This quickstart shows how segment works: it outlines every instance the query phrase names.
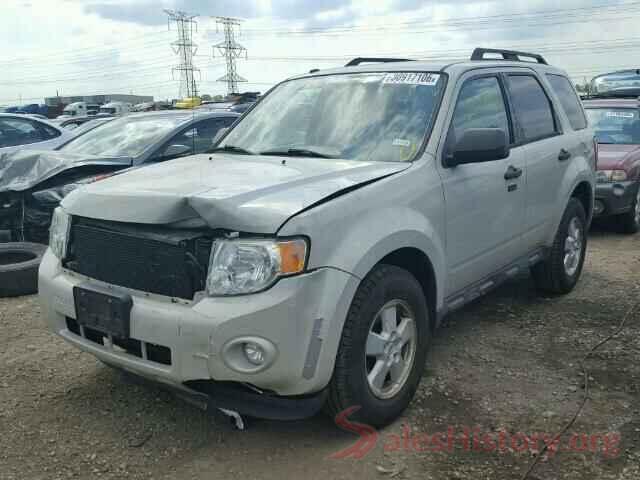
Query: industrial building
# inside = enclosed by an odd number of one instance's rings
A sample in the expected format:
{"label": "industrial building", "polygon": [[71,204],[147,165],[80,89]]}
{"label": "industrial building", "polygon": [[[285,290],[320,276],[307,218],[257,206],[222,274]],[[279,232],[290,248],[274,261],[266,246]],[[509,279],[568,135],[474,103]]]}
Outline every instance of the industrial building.
{"label": "industrial building", "polygon": [[67,96],[45,97],[45,105],[54,107],[61,105],[67,105],[74,102],[85,102],[89,104],[103,104],[116,101],[136,104],[146,102],[154,102],[154,96],[147,96],[127,94],[106,94],[102,95]]}

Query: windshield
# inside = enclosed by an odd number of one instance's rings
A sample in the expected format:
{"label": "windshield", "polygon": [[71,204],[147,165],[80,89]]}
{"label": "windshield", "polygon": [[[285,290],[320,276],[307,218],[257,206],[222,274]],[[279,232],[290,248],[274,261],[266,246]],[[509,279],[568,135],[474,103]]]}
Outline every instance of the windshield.
{"label": "windshield", "polygon": [[[436,73],[410,72],[335,75],[304,78],[285,82],[277,87],[258,104],[226,137],[220,147],[236,147],[250,152],[268,154],[287,153],[302,156],[323,156],[366,161],[411,161],[419,149],[435,115],[440,92],[444,86],[444,76]],[[310,151],[321,155],[309,155]]]}
{"label": "windshield", "polygon": [[190,115],[150,116],[144,114],[139,117],[130,116],[113,120],[78,137],[69,142],[62,148],[65,152],[90,155],[105,156],[120,156],[137,157],[147,149],[152,147],[172,131],[190,119]]}
{"label": "windshield", "polygon": [[110,107],[100,107],[99,112],[101,113],[112,114],[116,113],[116,108]]}
{"label": "windshield", "polygon": [[640,127],[639,110],[632,108],[588,108],[586,111],[590,124],[595,130],[597,138],[599,143],[620,144],[640,144]]}

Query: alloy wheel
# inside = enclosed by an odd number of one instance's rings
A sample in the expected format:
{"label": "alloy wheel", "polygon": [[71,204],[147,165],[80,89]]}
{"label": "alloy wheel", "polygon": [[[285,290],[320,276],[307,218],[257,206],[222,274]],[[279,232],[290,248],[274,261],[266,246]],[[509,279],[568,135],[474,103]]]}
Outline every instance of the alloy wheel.
{"label": "alloy wheel", "polygon": [[369,330],[365,350],[365,361],[366,375],[369,387],[374,396],[380,399],[390,399],[399,393],[406,383],[412,369],[415,359],[417,340],[417,330],[415,316],[408,304],[401,300],[393,300],[386,303],[375,316]]}

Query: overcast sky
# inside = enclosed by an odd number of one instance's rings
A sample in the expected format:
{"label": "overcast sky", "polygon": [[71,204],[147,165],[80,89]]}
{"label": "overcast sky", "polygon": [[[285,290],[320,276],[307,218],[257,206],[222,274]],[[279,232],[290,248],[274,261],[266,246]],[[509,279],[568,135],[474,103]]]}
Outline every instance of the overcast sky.
{"label": "overcast sky", "polygon": [[439,61],[460,59],[468,56],[474,46],[532,49],[542,52],[550,62],[567,70],[577,80],[610,70],[635,67],[640,57],[640,35],[636,33],[640,20],[640,0],[520,0],[498,1],[457,0],[161,0],[1,0],[0,5],[0,105],[40,102],[44,96],[122,93],[154,95],[158,99],[175,98],[179,95],[178,75],[172,76],[171,66],[179,61],[169,45],[178,38],[175,29],[168,30],[164,8],[178,9],[199,15],[194,41],[198,46],[195,62],[201,73],[197,76],[199,93],[225,94],[226,85],[215,81],[225,73],[224,62],[217,53],[212,57],[212,45],[224,39],[211,16],[225,15],[243,19],[237,40],[247,48],[248,58],[237,60],[238,73],[250,81],[240,89],[264,91],[282,79],[312,69],[342,65],[351,56],[398,56],[423,57]]}

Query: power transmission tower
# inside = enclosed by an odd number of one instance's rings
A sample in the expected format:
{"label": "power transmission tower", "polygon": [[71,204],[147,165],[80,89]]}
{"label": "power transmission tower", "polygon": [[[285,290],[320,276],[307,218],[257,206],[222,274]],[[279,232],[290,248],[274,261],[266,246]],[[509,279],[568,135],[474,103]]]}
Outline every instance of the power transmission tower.
{"label": "power transmission tower", "polygon": [[246,59],[247,53],[247,49],[235,40],[235,28],[241,24],[241,20],[228,17],[214,17],[216,21],[216,30],[218,25],[222,25],[225,37],[225,40],[213,46],[213,54],[215,58],[215,50],[217,49],[221,55],[225,57],[226,61],[226,75],[221,77],[216,81],[225,82],[227,85],[228,95],[238,93],[238,82],[247,82],[247,80],[236,73],[236,59],[244,55]]}
{"label": "power transmission tower", "polygon": [[197,45],[192,41],[194,28],[197,32],[197,22],[194,20],[198,15],[191,15],[181,11],[163,9],[168,16],[168,26],[171,30],[171,22],[175,22],[178,33],[178,39],[171,44],[174,53],[179,56],[180,62],[178,65],[172,68],[172,73],[176,71],[180,72],[181,81],[179,94],[181,98],[197,96],[197,87],[194,72],[199,72],[198,68],[194,67],[193,58],[197,50]]}

